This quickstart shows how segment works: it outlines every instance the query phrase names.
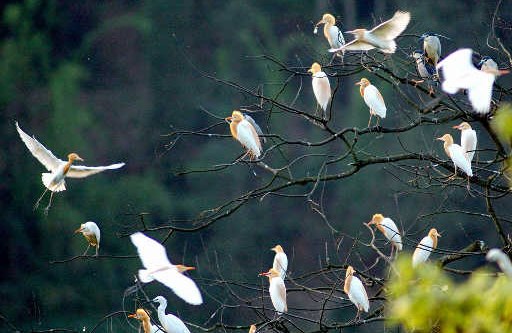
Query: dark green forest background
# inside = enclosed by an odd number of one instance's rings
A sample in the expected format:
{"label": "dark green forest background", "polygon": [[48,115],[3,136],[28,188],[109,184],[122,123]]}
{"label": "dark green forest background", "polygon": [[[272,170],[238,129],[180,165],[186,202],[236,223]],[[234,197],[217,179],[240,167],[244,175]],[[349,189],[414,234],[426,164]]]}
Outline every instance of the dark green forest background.
{"label": "dark green forest background", "polygon": [[[452,38],[443,41],[443,56],[460,47],[469,47],[504,64],[504,59],[485,44],[496,1],[295,1],[171,1],[79,1],[25,0],[1,4],[0,53],[0,102],[1,114],[0,187],[2,220],[0,224],[0,330],[5,331],[11,323],[24,330],[43,330],[51,328],[90,329],[112,312],[136,309],[132,297],[123,297],[141,263],[126,235],[143,228],[142,220],[148,228],[171,224],[189,229],[202,210],[220,205],[264,181],[263,171],[241,164],[223,171],[179,176],[179,172],[233,161],[243,150],[229,135],[228,125],[208,113],[224,119],[234,109],[259,102],[253,98],[206,76],[210,75],[274,95],[289,75],[263,56],[271,56],[305,74],[293,80],[278,99],[290,102],[302,86],[297,102],[304,109],[316,107],[307,70],[314,61],[328,64],[327,43],[321,34],[313,35],[313,27],[324,12],[333,13],[341,22],[342,31],[361,26],[369,27],[390,17],[397,10],[411,11],[412,21],[398,43],[403,49],[392,56],[415,68],[407,54],[418,47],[418,36],[429,30]],[[202,286],[205,305],[196,308],[175,297],[171,291],[156,283],[145,288],[150,298],[161,294],[169,299],[168,311],[178,312],[185,321],[208,326],[210,317],[226,295],[223,287],[211,281],[220,277],[265,288],[267,283],[256,274],[269,268],[273,257],[269,249],[280,243],[289,255],[291,276],[317,268],[344,234],[356,237],[368,232],[360,223],[369,221],[373,213],[380,212],[394,219],[407,236],[409,251],[432,225],[443,232],[441,248],[458,249],[474,239],[483,239],[490,245],[497,243],[495,232],[487,221],[471,215],[418,218],[430,212],[453,205],[484,212],[484,202],[461,191],[447,193],[441,187],[429,193],[411,195],[384,165],[365,169],[349,179],[325,184],[324,201],[329,218],[343,234],[335,234],[306,204],[304,198],[268,197],[250,202],[236,213],[197,232],[174,232],[165,243],[172,262],[198,266],[190,275]],[[87,166],[126,162],[126,167],[85,179],[68,181],[67,192],[57,194],[48,216],[32,207],[43,189],[40,177],[43,167],[31,156],[15,130],[16,119],[27,133],[34,136],[61,158],[73,150],[83,157]],[[338,80],[339,88],[333,101],[334,127],[366,126],[368,112],[354,83],[367,72]],[[303,120],[276,116],[269,122],[263,113],[253,115],[266,132],[285,133],[292,138],[318,138],[318,130]],[[102,232],[100,255],[129,256],[125,258],[81,259],[63,263],[51,263],[81,254],[86,246],[85,240],[72,232],[88,219],[97,222]],[[433,150],[444,158],[441,145],[431,140],[445,129],[427,128],[401,136],[411,149]],[[399,123],[402,103],[388,84],[376,82],[388,102],[388,124]],[[181,138],[169,149],[172,139],[165,135],[177,129],[198,129],[219,123],[212,131],[223,136]],[[501,4],[503,42],[511,47],[512,7],[508,0]],[[136,331],[121,314],[104,321],[99,331]],[[246,326],[256,320],[248,311],[227,310],[225,321]],[[344,264],[351,243],[346,240],[330,260]],[[377,139],[368,143],[374,150],[390,151],[399,144]],[[351,259],[356,266],[366,260],[364,251]],[[498,208],[509,209],[510,200],[496,203]],[[338,316],[349,318],[354,316],[352,307]],[[163,241],[166,231],[148,234]],[[317,168],[304,162],[304,174]],[[505,77],[499,80],[505,87],[511,80]],[[358,330],[374,330],[383,323]],[[481,138],[484,148],[489,138]]]}

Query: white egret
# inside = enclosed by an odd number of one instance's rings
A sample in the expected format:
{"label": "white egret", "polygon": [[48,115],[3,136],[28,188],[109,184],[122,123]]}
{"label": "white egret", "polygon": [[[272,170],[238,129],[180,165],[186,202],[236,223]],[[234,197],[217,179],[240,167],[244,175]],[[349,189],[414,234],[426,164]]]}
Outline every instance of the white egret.
{"label": "white egret", "polygon": [[[398,228],[392,219],[385,217],[381,214],[374,214],[371,221],[367,223],[370,225],[374,224],[377,228],[390,242],[392,246],[392,249],[396,248],[398,252],[402,250],[402,240]],[[393,255],[393,249],[391,253]]]}
{"label": "white egret", "polygon": [[347,295],[352,303],[356,306],[357,310],[356,320],[358,319],[361,311],[368,312],[369,310],[369,301],[367,293],[365,288],[361,281],[358,277],[354,276],[355,271],[352,266],[348,266],[346,272],[346,276],[344,286],[344,290]]}
{"label": "white egret", "polygon": [[155,325],[152,325],[149,316],[145,310],[141,308],[140,308],[136,310],[136,313],[127,315],[130,318],[134,318],[140,321],[142,325],[144,333],[158,333],[156,332],[165,333]]}
{"label": "white egret", "polygon": [[323,118],[326,119],[326,113],[328,104],[331,98],[331,89],[329,80],[325,72],[323,72],[320,65],[315,62],[308,71],[312,73],[312,85],[314,94],[318,104],[323,110]]}
{"label": "white egret", "polygon": [[95,247],[96,251],[95,256],[98,256],[98,254],[100,243],[100,230],[96,223],[91,221],[88,221],[88,222],[81,224],[80,228],[79,228],[74,232],[77,233],[82,233],[86,240],[87,240],[88,244],[87,248],[83,254],[85,256],[90,247],[91,246]]}
{"label": "white egret", "polygon": [[440,235],[435,228],[431,228],[427,236],[422,239],[416,248],[413,254],[412,259],[412,266],[415,267],[420,264],[426,261],[429,257],[432,251],[437,248],[438,238],[442,236]]}
{"label": "white egret", "polygon": [[443,146],[446,153],[451,160],[454,164],[455,170],[454,177],[457,173],[457,167],[463,170],[469,178],[473,176],[470,162],[466,157],[464,149],[460,145],[453,143],[453,138],[450,134],[446,134],[441,137],[435,139],[444,142]]}
{"label": "white egret", "polygon": [[[373,115],[375,115],[381,118],[385,118],[387,109],[383,98],[380,92],[375,86],[371,84],[369,80],[365,78],[363,78],[355,84],[360,86],[360,93],[368,107],[369,107],[370,115],[368,126],[369,127],[371,123],[371,119]],[[378,126],[379,121],[377,121]]]}
{"label": "white egret", "polygon": [[288,261],[287,256],[283,249],[281,245],[276,245],[276,246],[270,249],[270,250],[275,252],[275,254],[273,262],[273,268],[279,272],[282,279],[284,280],[286,276],[286,273],[288,265]]}
{"label": "white egret", "polygon": [[461,131],[461,146],[465,154],[466,159],[471,163],[475,153],[477,145],[477,139],[476,132],[472,128],[468,122],[463,122],[456,126],[452,127]]}
{"label": "white egret", "polygon": [[486,256],[487,261],[496,262],[502,271],[510,278],[512,278],[512,266],[510,258],[501,250],[497,248],[494,248],[489,250]]}
{"label": "white egret", "polygon": [[260,273],[259,275],[267,276],[269,279],[269,291],[272,303],[275,309],[279,315],[287,311],[286,288],[283,280],[278,270],[271,268],[268,272]]}
{"label": "white egret", "polygon": [[225,120],[229,122],[231,134],[236,140],[240,142],[242,146],[246,149],[251,159],[257,158],[261,155],[262,149],[260,140],[255,128],[250,122],[245,119],[243,114],[239,110],[234,110],[231,116],[225,118]]}
{"label": "white egret", "polygon": [[191,333],[187,327],[181,319],[176,316],[172,314],[164,314],[167,306],[167,300],[162,296],[158,296],[153,299],[154,302],[159,303],[158,310],[158,317],[161,325],[167,333]]}

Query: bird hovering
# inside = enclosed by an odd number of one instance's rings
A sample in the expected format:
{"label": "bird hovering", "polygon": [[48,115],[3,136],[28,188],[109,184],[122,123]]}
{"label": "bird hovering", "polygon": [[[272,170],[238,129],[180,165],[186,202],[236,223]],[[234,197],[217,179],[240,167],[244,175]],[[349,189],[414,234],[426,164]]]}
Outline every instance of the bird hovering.
{"label": "bird hovering", "polygon": [[371,221],[367,224],[370,225],[375,224],[378,230],[382,232],[385,237],[389,240],[392,245],[392,248],[391,257],[393,253],[393,248],[400,252],[402,249],[402,241],[401,236],[397,227],[393,220],[389,218],[385,217],[381,214],[374,214]]}
{"label": "bird hovering", "polygon": [[[323,33],[329,44],[331,49],[336,49],[340,48],[345,44],[345,40],[341,31],[335,24],[336,22],[334,16],[328,13],[325,13],[322,18],[315,26],[314,30],[314,34],[317,34],[318,28],[319,25],[324,24]],[[343,56],[344,51],[342,50],[342,54],[339,56]]]}
{"label": "bird hovering", "polygon": [[181,273],[195,268],[182,265],[172,265],[167,256],[165,247],[163,245],[151,238],[146,236],[142,232],[137,232],[130,236],[132,243],[136,246],[138,253],[143,265],[146,269],[142,269],[138,271],[139,282],[146,283],[156,280],[173,290],[174,293],[188,303],[195,305],[202,304],[203,300],[200,292],[194,281]]}
{"label": "bird hovering", "polygon": [[140,321],[142,325],[144,333],[158,333],[156,332],[164,333],[163,331],[159,329],[157,325],[151,325],[150,317],[149,316],[145,310],[141,308],[140,308],[136,310],[136,313],[128,315],[128,318],[134,318]]}
{"label": "bird hovering", "polygon": [[465,154],[466,159],[471,163],[475,153],[477,144],[477,139],[476,132],[471,128],[470,124],[466,122],[462,122],[462,123],[452,127],[461,131],[461,146]]}
{"label": "bird hovering", "polygon": [[249,121],[245,119],[244,115],[238,110],[234,110],[231,116],[224,118],[229,123],[230,127],[231,134],[236,140],[240,142],[243,147],[247,150],[247,153],[251,159],[258,158],[260,157],[262,150],[261,143],[258,135],[255,128]]}
{"label": "bird hovering", "polygon": [[35,204],[33,209],[37,209],[41,200],[48,190],[52,191],[48,205],[45,209],[45,214],[47,214],[52,202],[53,193],[66,190],[65,181],[65,177],[76,178],[83,178],[107,170],[121,168],[126,163],[119,163],[106,166],[92,167],[77,165],[73,165],[73,161],[84,161],[79,155],[75,153],[68,154],[68,162],[64,161],[54,156],[52,152],[46,148],[38,141],[33,137],[31,137],[20,128],[17,121],[15,124],[20,137],[34,157],[50,172],[48,173],[42,173],[42,181],[46,188]]}
{"label": "bird hovering", "polygon": [[[358,82],[354,84],[360,86],[360,93],[368,107],[369,107],[370,115],[368,126],[369,127],[371,123],[371,119],[373,115],[375,115],[381,118],[385,118],[387,109],[383,98],[380,92],[375,86],[371,84],[369,80],[365,78],[363,78]],[[379,118],[377,118],[377,127],[379,122]]]}
{"label": "bird hovering", "polygon": [[510,72],[507,70],[500,70],[491,66],[482,66],[482,70],[478,70],[472,63],[472,55],[473,51],[470,49],[459,49],[449,55],[439,63],[436,68],[441,68],[443,73],[444,79],[442,85],[442,89],[449,94],[455,94],[461,89],[467,89],[469,101],[470,101],[474,110],[478,113],[484,114],[489,112],[492,96],[492,91],[494,82],[497,76],[503,75]]}
{"label": "bird hovering", "polygon": [[161,325],[167,333],[191,333],[187,327],[181,319],[176,316],[172,314],[164,314],[167,306],[167,300],[162,296],[158,296],[153,299],[153,302],[159,303],[158,310],[158,317]]}
{"label": "bird hovering", "polygon": [[329,102],[331,98],[331,89],[329,80],[325,72],[323,72],[320,65],[314,62],[308,72],[312,73],[312,85],[314,94],[318,104],[323,111],[323,119],[327,119],[327,107]]}
{"label": "bird hovering", "polygon": [[283,280],[278,270],[271,268],[268,272],[264,272],[259,274],[259,276],[267,276],[269,279],[269,291],[272,303],[279,316],[283,313],[287,312],[286,292],[286,288]]}
{"label": "bird hovering", "polygon": [[457,166],[464,171],[468,177],[472,177],[473,175],[471,167],[471,163],[466,157],[464,149],[460,145],[453,143],[453,138],[450,134],[446,134],[441,137],[435,139],[444,142],[444,149],[447,155],[452,161],[454,164],[455,172],[453,176],[454,178],[457,173]]}
{"label": "bird hovering", "polygon": [[376,48],[385,53],[395,53],[396,49],[396,43],[394,39],[400,35],[406,28],[410,20],[411,16],[409,12],[397,11],[391,19],[382,23],[370,30],[362,29],[357,29],[345,32],[355,35],[355,39],[338,48],[331,48],[328,52],[349,51],[367,51]]}
{"label": "bird hovering", "polygon": [[504,272],[507,277],[512,278],[512,265],[509,257],[501,250],[497,248],[494,248],[489,250],[486,256],[486,259],[491,262],[495,262],[499,265],[500,269]]}
{"label": "bird hovering", "polygon": [[273,264],[273,268],[279,272],[282,279],[284,280],[286,276],[287,266],[288,268],[288,261],[287,256],[283,249],[281,245],[276,245],[276,246],[270,249],[270,250],[275,252],[275,254]]}
{"label": "bird hovering", "polygon": [[82,233],[86,240],[87,240],[88,244],[87,248],[83,254],[84,257],[91,246],[95,247],[96,251],[95,256],[98,256],[99,247],[100,243],[100,230],[96,223],[91,221],[89,221],[79,226],[81,227],[76,230],[75,229],[75,233]]}
{"label": "bird hovering", "polygon": [[416,248],[413,254],[412,259],[412,266],[415,267],[420,264],[424,262],[430,257],[431,251],[437,248],[438,238],[442,236],[440,235],[435,228],[431,228],[427,236],[422,239]]}
{"label": "bird hovering", "polygon": [[356,306],[357,310],[356,320],[358,320],[360,316],[361,311],[368,312],[369,310],[369,301],[367,293],[364,286],[361,281],[358,277],[354,276],[355,271],[352,266],[348,266],[346,272],[346,276],[344,286],[344,291],[348,296],[351,302]]}

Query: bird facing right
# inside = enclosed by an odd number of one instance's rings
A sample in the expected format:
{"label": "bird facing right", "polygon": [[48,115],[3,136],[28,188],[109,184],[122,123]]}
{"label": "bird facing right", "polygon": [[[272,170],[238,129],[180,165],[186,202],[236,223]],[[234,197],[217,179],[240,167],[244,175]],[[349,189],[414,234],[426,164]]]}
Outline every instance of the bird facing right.
{"label": "bird facing right", "polygon": [[176,316],[172,314],[164,314],[167,306],[167,300],[162,296],[158,296],[153,299],[153,302],[159,303],[158,310],[158,317],[161,325],[167,333],[191,333],[187,327],[181,319]]}
{"label": "bird facing right", "polygon": [[431,228],[427,236],[422,239],[416,248],[413,254],[412,259],[412,266],[415,267],[424,262],[428,259],[432,251],[437,248],[438,238],[442,236],[440,235],[435,228]]}
{"label": "bird facing right", "polygon": [[270,250],[275,252],[275,254],[273,264],[273,268],[278,271],[279,271],[281,278],[284,280],[286,276],[286,273],[288,265],[288,258],[281,245],[277,245]]}
{"label": "bird facing right", "polygon": [[465,154],[466,158],[470,163],[473,159],[476,150],[477,144],[477,139],[476,132],[472,128],[469,123],[465,122],[461,122],[463,123],[452,127],[461,131],[461,146]]}

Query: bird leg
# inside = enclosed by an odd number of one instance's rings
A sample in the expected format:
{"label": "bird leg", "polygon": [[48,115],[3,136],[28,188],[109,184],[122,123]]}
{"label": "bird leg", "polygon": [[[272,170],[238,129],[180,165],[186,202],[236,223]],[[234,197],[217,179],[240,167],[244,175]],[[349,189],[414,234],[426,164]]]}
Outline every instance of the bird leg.
{"label": "bird leg", "polygon": [[371,123],[372,115],[372,113],[370,113],[370,116],[369,121],[367,127],[369,128]]}
{"label": "bird leg", "polygon": [[52,190],[50,197],[49,203],[48,204],[45,208],[44,210],[44,214],[47,216],[52,203],[52,200],[54,192]]}
{"label": "bird leg", "polygon": [[87,253],[90,247],[90,245],[89,243],[85,251],[82,255],[82,256],[86,256]]}
{"label": "bird leg", "polygon": [[97,244],[96,249],[95,257],[98,257],[99,245],[98,246]]}
{"label": "bird leg", "polygon": [[32,209],[36,210],[39,206],[40,202],[46,193],[47,193],[48,189],[47,187],[39,198],[34,205],[34,208]]}
{"label": "bird leg", "polygon": [[426,80],[412,80],[410,81],[414,83],[414,87],[415,87],[419,84],[424,82]]}

